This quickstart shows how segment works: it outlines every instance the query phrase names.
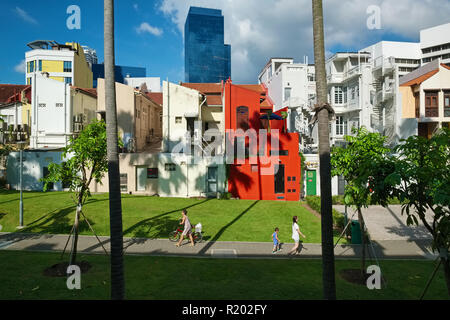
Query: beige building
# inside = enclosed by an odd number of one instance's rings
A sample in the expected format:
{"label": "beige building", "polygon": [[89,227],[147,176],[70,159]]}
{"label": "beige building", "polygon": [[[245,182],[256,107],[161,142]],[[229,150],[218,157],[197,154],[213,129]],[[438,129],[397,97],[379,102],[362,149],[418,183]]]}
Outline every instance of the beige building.
{"label": "beige building", "polygon": [[[159,151],[160,143],[162,134],[161,131],[161,118],[162,106],[151,98],[151,96],[141,91],[120,83],[116,83],[116,99],[118,128],[119,134],[123,141],[125,152],[144,152]],[[99,78],[97,87],[98,93],[98,112],[104,115],[105,109],[105,83],[104,79]]]}
{"label": "beige building", "polygon": [[440,60],[435,60],[400,78],[400,92],[402,96],[402,118],[416,118],[418,122],[418,135],[430,138],[437,129],[443,127],[449,127],[450,121],[450,67],[440,63]]}

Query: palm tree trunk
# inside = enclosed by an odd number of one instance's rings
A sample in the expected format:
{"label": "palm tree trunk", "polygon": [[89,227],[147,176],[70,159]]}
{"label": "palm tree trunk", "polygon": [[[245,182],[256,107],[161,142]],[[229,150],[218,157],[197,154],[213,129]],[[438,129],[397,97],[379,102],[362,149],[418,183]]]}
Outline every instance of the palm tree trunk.
{"label": "palm tree trunk", "polygon": [[[320,166],[321,213],[322,252],[323,284],[323,291],[324,299],[331,300],[336,300],[335,274],[333,236],[332,215],[331,178],[330,151],[329,128],[329,117],[327,109],[322,109],[318,115],[319,156]],[[323,21],[323,13],[322,0],[312,0],[313,18],[314,55],[316,78],[316,84],[317,102],[320,107],[327,102],[327,88],[325,68],[324,38]]]}
{"label": "palm tree trunk", "polygon": [[117,300],[124,299],[125,295],[124,270],[123,261],[123,234],[122,219],[119,166],[116,100],[114,69],[115,60],[114,51],[114,0],[104,0],[104,57],[105,79],[105,100],[106,122],[107,144],[108,171],[109,185],[110,232],[111,242],[111,299]]}

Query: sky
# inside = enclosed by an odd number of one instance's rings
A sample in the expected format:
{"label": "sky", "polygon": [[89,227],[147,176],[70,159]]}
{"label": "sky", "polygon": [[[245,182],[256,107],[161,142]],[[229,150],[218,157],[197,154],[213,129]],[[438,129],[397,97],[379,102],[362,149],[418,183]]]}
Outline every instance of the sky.
{"label": "sky", "polygon": [[[145,67],[149,77],[156,77],[176,83],[184,80],[184,25],[188,10],[191,5],[217,9],[221,9],[225,18],[225,42],[231,45],[232,80],[236,83],[257,83],[258,74],[271,57],[291,57],[297,62],[304,62],[307,55],[309,63],[313,63],[312,20],[311,0],[115,0],[115,42],[116,64],[121,65]],[[0,0],[0,83],[12,83],[21,84],[25,83],[24,68],[25,52],[30,49],[25,45],[34,40],[54,40],[61,43],[74,41],[89,46],[97,51],[99,62],[103,62],[103,0],[20,0],[8,1]],[[419,30],[450,22],[450,0],[324,0],[325,49],[328,57],[338,51],[356,51],[382,40],[419,42]],[[80,7],[81,29],[67,29],[66,20],[72,15],[67,13],[69,5],[76,5]],[[373,6],[379,9],[379,29],[368,28],[367,20],[373,21]]]}

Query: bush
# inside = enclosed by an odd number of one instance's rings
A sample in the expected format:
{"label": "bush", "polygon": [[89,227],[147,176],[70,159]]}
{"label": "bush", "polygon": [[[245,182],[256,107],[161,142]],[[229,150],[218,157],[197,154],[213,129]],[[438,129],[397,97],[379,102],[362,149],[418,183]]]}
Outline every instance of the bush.
{"label": "bush", "polygon": [[225,200],[230,200],[231,198],[231,193],[229,192],[223,192],[225,193],[221,193],[220,198],[220,199]]}
{"label": "bush", "polygon": [[[321,200],[320,196],[307,196],[306,199],[307,204],[314,210],[318,213],[320,214],[321,210]],[[333,225],[338,228],[342,229],[345,227],[344,222],[345,218],[343,214],[332,208]],[[337,204],[339,203],[334,203],[334,198],[337,201],[341,199],[343,200],[343,196],[334,196],[333,199],[333,204]]]}

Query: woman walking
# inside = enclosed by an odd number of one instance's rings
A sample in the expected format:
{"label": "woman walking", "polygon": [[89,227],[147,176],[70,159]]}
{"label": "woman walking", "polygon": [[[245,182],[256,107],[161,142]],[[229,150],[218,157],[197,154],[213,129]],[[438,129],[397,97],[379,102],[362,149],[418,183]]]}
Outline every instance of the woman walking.
{"label": "woman walking", "polygon": [[180,223],[180,224],[184,224],[184,228],[183,232],[180,237],[179,242],[175,245],[178,247],[180,246],[182,241],[183,241],[185,236],[188,235],[191,242],[191,246],[194,246],[194,242],[192,234],[192,228],[191,224],[187,215],[187,210],[185,209],[183,209],[182,214],[182,219]]}
{"label": "woman walking", "polygon": [[300,235],[305,238],[307,237],[301,232],[297,223],[298,221],[298,217],[296,216],[293,217],[292,230],[292,239],[293,239],[295,243],[293,249],[287,254],[289,255],[295,252],[295,254],[298,254],[299,240],[299,235]]}

